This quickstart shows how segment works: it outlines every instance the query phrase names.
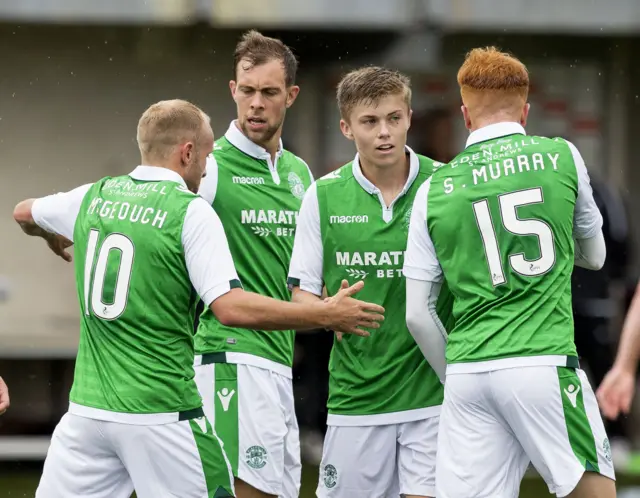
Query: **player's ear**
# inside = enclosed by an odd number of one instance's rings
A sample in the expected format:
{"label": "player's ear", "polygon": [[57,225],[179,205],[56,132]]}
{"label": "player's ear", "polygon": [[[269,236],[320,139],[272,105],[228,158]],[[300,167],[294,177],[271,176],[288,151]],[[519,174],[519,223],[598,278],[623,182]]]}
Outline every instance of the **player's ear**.
{"label": "player's ear", "polygon": [[461,109],[465,123],[465,127],[469,130],[472,130],[472,124],[470,114],[467,107],[463,104],[461,107]]}
{"label": "player's ear", "polygon": [[411,109],[409,109],[408,116],[408,129],[410,128],[411,124],[411,122],[413,114],[413,110]]}
{"label": "player's ear", "polygon": [[530,109],[530,104],[526,103],[523,109],[522,114],[520,121],[520,124],[524,127],[526,127],[528,116]]}
{"label": "player's ear", "polygon": [[235,80],[230,80],[229,83],[229,87],[231,92],[232,98],[236,99],[235,98],[236,88],[237,88],[237,84]]}
{"label": "player's ear", "polygon": [[288,108],[294,103],[299,93],[300,89],[300,87],[296,85],[293,85],[287,89],[287,93],[286,106]]}
{"label": "player's ear", "polygon": [[193,142],[187,142],[181,146],[181,160],[184,165],[189,165],[192,163],[194,154],[195,153],[194,146]]}
{"label": "player's ear", "polygon": [[346,120],[342,119],[340,121],[340,128],[343,134],[347,139],[352,140],[354,139],[353,134],[350,127],[348,122]]}

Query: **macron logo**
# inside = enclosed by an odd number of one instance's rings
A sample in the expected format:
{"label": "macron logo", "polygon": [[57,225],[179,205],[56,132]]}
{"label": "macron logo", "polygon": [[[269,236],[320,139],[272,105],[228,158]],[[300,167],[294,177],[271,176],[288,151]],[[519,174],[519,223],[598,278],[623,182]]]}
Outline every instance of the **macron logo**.
{"label": "macron logo", "polygon": [[352,215],[340,216],[332,215],[329,220],[331,224],[340,224],[363,223],[368,223],[368,215]]}
{"label": "macron logo", "polygon": [[229,408],[231,400],[235,394],[235,390],[230,391],[226,387],[216,393],[222,405],[224,412],[227,412]]}
{"label": "macron logo", "polygon": [[243,177],[233,176],[232,180],[234,184],[253,185],[261,185],[265,184],[265,182],[264,178],[260,177]]}

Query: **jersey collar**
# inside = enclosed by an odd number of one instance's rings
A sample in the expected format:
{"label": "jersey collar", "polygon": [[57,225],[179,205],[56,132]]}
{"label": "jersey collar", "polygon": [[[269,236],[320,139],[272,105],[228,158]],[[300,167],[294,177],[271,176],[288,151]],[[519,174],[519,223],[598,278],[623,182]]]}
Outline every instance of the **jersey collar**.
{"label": "jersey collar", "polygon": [[183,178],[176,172],[163,167],[140,165],[139,164],[128,176],[136,180],[145,181],[172,181],[180,184],[186,187],[186,184]]}
{"label": "jersey collar", "polygon": [[[241,132],[237,125],[237,121],[233,120],[225,134],[225,138],[235,147],[244,153],[256,159],[268,159],[271,157],[268,151],[262,147],[254,143]],[[283,149],[282,139],[280,139],[277,153],[276,154],[276,159],[282,155]]]}
{"label": "jersey collar", "polygon": [[526,131],[519,123],[513,122],[500,122],[477,129],[470,134],[466,143],[466,147],[482,142],[509,135],[516,134],[526,135]]}
{"label": "jersey collar", "polygon": [[[362,188],[370,194],[375,194],[379,193],[379,189],[371,182],[366,178],[362,172],[359,161],[359,154],[356,154],[352,164],[352,171],[355,178]],[[411,186],[418,174],[419,170],[419,159],[413,150],[409,147],[405,145],[405,151],[409,154],[410,162],[410,169],[408,177],[404,187],[399,196],[404,195]]]}

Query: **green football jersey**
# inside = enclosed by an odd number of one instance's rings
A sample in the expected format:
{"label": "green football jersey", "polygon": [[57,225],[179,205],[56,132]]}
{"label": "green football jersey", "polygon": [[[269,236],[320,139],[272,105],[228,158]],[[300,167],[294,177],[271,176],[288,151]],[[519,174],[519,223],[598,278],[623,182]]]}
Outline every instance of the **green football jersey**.
{"label": "green football jersey", "polygon": [[173,181],[141,181],[128,176],[101,179],[91,186],[82,201],[73,232],[77,286],[81,312],[81,332],[73,385],[70,395],[71,402],[82,406],[129,414],[152,414],[201,412],[202,403],[194,380],[193,357],[194,353],[193,322],[197,297],[193,290],[187,269],[181,238],[184,218],[190,203],[198,198],[183,185]]}
{"label": "green football jersey", "polygon": [[[290,300],[286,278],[292,251],[297,219],[302,199],[313,178],[305,162],[281,147],[274,165],[265,150],[250,141],[232,123],[225,136],[217,141],[212,155],[215,160],[215,194],[201,193],[213,179],[207,177],[200,193],[210,202],[213,196],[213,206],[223,223],[239,278],[245,290],[281,300]],[[222,356],[216,355],[216,361],[253,364],[289,373],[292,365],[295,331],[263,331],[227,327],[221,324],[208,308],[201,315],[196,337],[196,353],[226,353]]]}
{"label": "green football jersey", "polygon": [[[352,283],[362,279],[366,284],[356,298],[381,305],[386,309],[384,322],[366,338],[346,334],[341,341],[334,341],[329,364],[330,377],[328,407],[330,425],[398,423],[425,418],[435,413],[426,408],[439,406],[443,399],[443,387],[408,330],[406,323],[405,279],[402,271],[412,204],[417,190],[433,171],[433,161],[410,151],[411,165],[409,177],[403,190],[388,208],[377,190],[363,175],[357,159],[315,182],[322,251],[321,275],[314,292],[324,283],[330,296],[338,292],[343,278]],[[310,258],[316,251],[310,249],[304,240],[296,241],[289,283],[306,289],[306,277],[298,258]],[[451,296],[445,291],[441,293],[438,308],[444,322],[451,313]],[[299,238],[307,235],[301,224]],[[307,223],[307,212],[302,220]]]}
{"label": "green football jersey", "polygon": [[574,343],[571,297],[571,276],[574,264],[574,237],[587,238],[595,235],[603,222],[593,200],[586,169],[576,148],[565,140],[525,135],[524,129],[516,123],[499,123],[474,132],[466,149],[448,164],[436,169],[428,187],[426,206],[426,225],[442,272],[455,298],[454,312],[455,326],[449,334],[447,349],[448,372],[490,369],[499,361],[504,365],[550,365],[577,366],[576,348]]}

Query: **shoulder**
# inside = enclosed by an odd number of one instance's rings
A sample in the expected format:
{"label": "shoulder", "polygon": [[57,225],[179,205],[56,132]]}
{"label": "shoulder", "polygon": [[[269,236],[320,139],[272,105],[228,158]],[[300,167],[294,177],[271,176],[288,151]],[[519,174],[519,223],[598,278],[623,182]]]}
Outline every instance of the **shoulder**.
{"label": "shoulder", "polygon": [[214,147],[209,157],[213,159],[216,162],[233,153],[238,150],[223,136],[214,142]]}
{"label": "shoulder", "polygon": [[282,154],[281,161],[285,162],[289,170],[293,172],[298,175],[307,177],[310,183],[314,181],[314,178],[310,168],[306,161],[300,157],[285,149]]}
{"label": "shoulder", "polygon": [[433,174],[439,169],[446,165],[446,163],[442,163],[434,160],[424,155],[416,154],[418,158],[419,162],[419,170],[418,174],[417,181],[424,180],[429,177]]}
{"label": "shoulder", "polygon": [[428,196],[431,186],[431,180],[432,182],[431,176],[424,181],[419,184],[419,187],[416,193],[415,199],[417,200],[419,199],[425,201],[427,200]]}
{"label": "shoulder", "polygon": [[352,162],[350,162],[334,170],[317,180],[318,187],[324,187],[336,184],[345,182],[353,177],[352,166]]}
{"label": "shoulder", "polygon": [[185,226],[189,225],[193,228],[200,227],[209,227],[210,225],[219,223],[219,217],[211,205],[204,199],[192,193],[190,197],[185,197],[185,206],[186,208],[184,222]]}

